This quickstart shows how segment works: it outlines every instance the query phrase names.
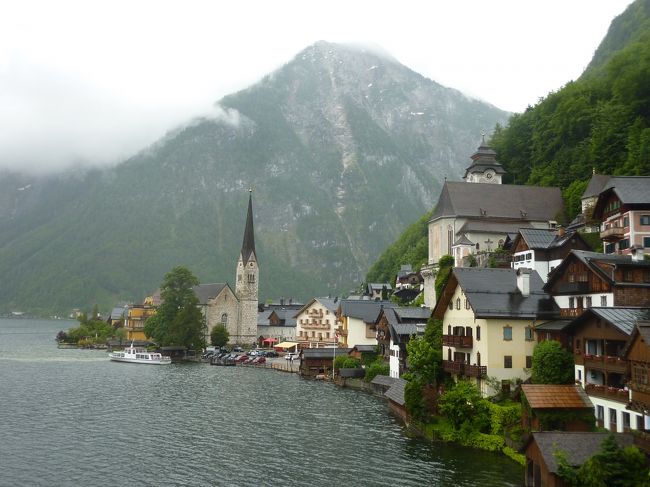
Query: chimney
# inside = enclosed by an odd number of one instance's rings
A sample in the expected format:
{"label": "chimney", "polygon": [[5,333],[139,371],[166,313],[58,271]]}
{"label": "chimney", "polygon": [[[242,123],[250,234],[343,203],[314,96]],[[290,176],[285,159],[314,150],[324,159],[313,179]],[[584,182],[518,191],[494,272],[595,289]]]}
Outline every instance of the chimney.
{"label": "chimney", "polygon": [[644,261],[645,256],[644,255],[644,250],[643,246],[633,246],[631,249],[631,253],[632,261],[636,262],[640,262]]}
{"label": "chimney", "polygon": [[283,306],[284,304],[284,297],[281,297],[280,300],[280,305]]}
{"label": "chimney", "polygon": [[530,279],[531,269],[523,268],[519,268],[517,271],[517,287],[519,291],[523,297],[528,297],[530,294]]}
{"label": "chimney", "polygon": [[559,226],[557,228],[557,236],[559,237],[563,237],[566,233],[565,227]]}

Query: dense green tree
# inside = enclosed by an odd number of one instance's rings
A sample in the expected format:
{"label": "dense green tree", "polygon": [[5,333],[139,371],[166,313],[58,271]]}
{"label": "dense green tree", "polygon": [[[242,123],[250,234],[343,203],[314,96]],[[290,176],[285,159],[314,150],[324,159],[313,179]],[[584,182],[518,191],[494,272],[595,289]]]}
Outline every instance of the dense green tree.
{"label": "dense green tree", "polygon": [[547,340],[538,344],[533,351],[531,378],[533,383],[538,384],[570,384],[574,382],[574,363],[573,356],[569,351],[564,349],[558,341],[552,340]]}
{"label": "dense green tree", "polygon": [[149,318],[145,324],[144,330],[146,335],[163,346],[171,345],[184,346],[191,349],[204,348],[204,340],[205,327],[202,314],[198,307],[199,303],[192,287],[198,285],[198,280],[186,267],[177,266],[167,273],[161,286],[161,303],[158,307],[155,315]]}
{"label": "dense green tree", "polygon": [[480,417],[482,424],[489,415],[489,410],[487,405],[476,385],[468,380],[461,379],[450,389],[445,392],[440,398],[438,402],[439,411],[451,422],[455,429],[460,429],[463,424],[468,423],[474,423],[478,422]]}
{"label": "dense green tree", "polygon": [[449,278],[449,276],[454,265],[454,258],[450,255],[443,255],[439,260],[438,265],[439,269],[435,281],[435,288],[436,296],[440,298],[443,289]]}
{"label": "dense green tree", "polygon": [[219,347],[223,347],[228,343],[229,339],[229,333],[225,325],[221,324],[216,324],[212,329],[210,335],[211,345]]}

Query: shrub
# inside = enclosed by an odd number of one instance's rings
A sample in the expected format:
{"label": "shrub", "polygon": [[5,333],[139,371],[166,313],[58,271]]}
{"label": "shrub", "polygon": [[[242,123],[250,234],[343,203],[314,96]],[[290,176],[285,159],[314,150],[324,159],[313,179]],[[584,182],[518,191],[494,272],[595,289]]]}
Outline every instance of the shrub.
{"label": "shrub", "polygon": [[377,375],[389,375],[390,371],[389,364],[384,362],[380,359],[374,362],[366,367],[366,371],[364,380],[367,382],[371,382]]}
{"label": "shrub", "polygon": [[335,358],[334,363],[334,369],[349,368],[356,368],[360,367],[360,361],[356,358],[345,355],[340,355]]}

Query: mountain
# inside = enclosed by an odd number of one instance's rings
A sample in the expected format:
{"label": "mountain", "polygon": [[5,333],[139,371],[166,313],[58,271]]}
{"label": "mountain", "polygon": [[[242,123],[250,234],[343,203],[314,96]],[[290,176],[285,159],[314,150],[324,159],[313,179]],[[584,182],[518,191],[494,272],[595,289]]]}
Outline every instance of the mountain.
{"label": "mountain", "polygon": [[650,175],[650,57],[650,0],[636,0],[616,19],[597,50],[593,60],[581,77],[548,96],[526,112],[514,115],[505,128],[497,128],[492,138],[492,146],[498,153],[500,161],[509,172],[509,182],[524,184],[555,185],[565,188],[565,195],[570,202],[569,215],[575,214],[578,209],[579,197],[593,171],[602,174]]}
{"label": "mountain", "polygon": [[260,296],[267,299],[288,296],[299,298],[344,292],[360,281],[373,260],[407,226],[432,206],[445,176],[458,177],[481,132],[507,119],[507,113],[421,76],[387,56],[361,48],[318,42],[298,54],[294,59],[250,88],[225,97],[216,104],[214,117],[197,119],[168,133],[164,138],[113,169],[39,178],[7,173],[0,180],[0,310],[18,309],[42,312],[99,304],[105,309],[120,300],[138,300],[158,286],[166,272],[176,265],[186,265],[204,282],[232,282],[243,232],[248,190],[252,186],[257,250],[260,263]]}
{"label": "mountain", "polygon": [[[636,175],[650,175],[650,47],[650,0],[637,0],[612,22],[607,34],[597,49],[591,62],[581,77],[549,95],[523,113],[513,115],[505,126],[496,128],[491,140],[492,147],[496,150],[498,159],[508,171],[503,180],[507,183],[562,187],[568,215],[572,218],[579,210],[581,196],[593,171],[603,174]],[[411,263],[416,269],[427,260],[427,253],[417,250],[427,243],[427,215],[411,226],[388,247],[371,267],[367,277],[368,283],[393,279],[402,263]]]}

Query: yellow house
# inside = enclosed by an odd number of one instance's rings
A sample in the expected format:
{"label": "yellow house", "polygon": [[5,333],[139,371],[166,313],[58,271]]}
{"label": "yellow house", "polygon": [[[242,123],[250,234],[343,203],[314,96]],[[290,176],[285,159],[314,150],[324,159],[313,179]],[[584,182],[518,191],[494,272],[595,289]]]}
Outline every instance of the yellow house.
{"label": "yellow house", "polygon": [[443,368],[456,379],[464,377],[475,381],[483,396],[492,396],[501,390],[508,390],[515,380],[524,380],[529,377],[535,341],[534,327],[557,317],[560,312],[552,297],[542,291],[543,282],[536,272],[526,269],[454,268],[434,309],[433,316],[443,321]]}
{"label": "yellow house", "polygon": [[124,327],[127,333],[126,339],[129,341],[145,341],[147,338],[144,332],[144,324],[149,317],[155,315],[156,309],[153,305],[151,298],[146,298],[144,304],[138,305],[130,304],[125,307],[125,320]]}

